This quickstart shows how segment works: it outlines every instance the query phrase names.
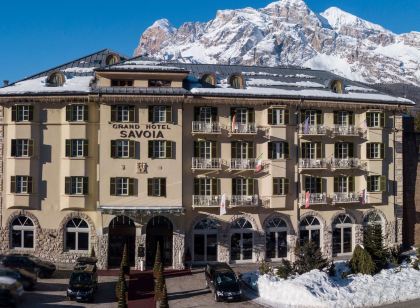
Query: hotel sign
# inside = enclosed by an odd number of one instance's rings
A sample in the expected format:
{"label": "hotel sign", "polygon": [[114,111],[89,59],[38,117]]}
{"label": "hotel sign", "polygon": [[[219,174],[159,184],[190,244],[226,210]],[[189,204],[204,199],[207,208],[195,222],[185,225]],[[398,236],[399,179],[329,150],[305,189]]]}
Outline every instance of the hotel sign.
{"label": "hotel sign", "polygon": [[123,138],[147,138],[145,139],[154,138],[152,139],[164,138],[163,131],[171,129],[168,124],[146,124],[144,130],[140,124],[113,124],[112,127],[113,129],[120,130],[120,137]]}

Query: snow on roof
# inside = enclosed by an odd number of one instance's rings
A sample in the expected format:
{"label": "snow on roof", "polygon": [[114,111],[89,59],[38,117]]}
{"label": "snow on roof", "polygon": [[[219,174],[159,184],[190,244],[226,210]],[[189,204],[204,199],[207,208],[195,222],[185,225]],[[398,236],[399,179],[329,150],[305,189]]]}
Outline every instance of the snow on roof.
{"label": "snow on roof", "polygon": [[350,86],[346,86],[345,89],[346,91],[353,92],[378,92],[377,90],[370,88],[363,87],[359,86],[352,85]]}
{"label": "snow on roof", "polygon": [[167,65],[165,62],[158,61],[142,60],[129,60],[122,63],[117,64],[104,68],[104,70],[135,70],[139,71],[143,70],[148,71],[185,71],[185,69],[179,67]]}
{"label": "snow on roof", "polygon": [[287,82],[275,80],[267,79],[259,79],[249,78],[245,83],[249,86],[278,86],[297,87],[318,88],[324,88],[326,87],[322,84],[314,82],[306,81]]}

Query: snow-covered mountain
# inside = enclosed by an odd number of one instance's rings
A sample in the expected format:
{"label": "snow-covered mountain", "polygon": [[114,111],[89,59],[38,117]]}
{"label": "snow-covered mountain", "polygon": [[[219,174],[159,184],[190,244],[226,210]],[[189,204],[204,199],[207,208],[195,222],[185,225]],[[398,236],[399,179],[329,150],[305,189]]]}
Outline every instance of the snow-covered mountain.
{"label": "snow-covered mountain", "polygon": [[292,65],[327,70],[354,80],[371,83],[408,83],[420,85],[420,32],[397,34],[333,6],[320,14],[315,13],[301,0],[281,0],[259,9],[249,8],[233,10],[219,10],[214,19],[204,23],[198,22],[188,22],[175,29],[167,19],[158,20],[142,34],[139,44],[134,53],[138,55],[146,54],[155,57],[165,59],[209,63],[221,63],[276,66],[281,65]]}

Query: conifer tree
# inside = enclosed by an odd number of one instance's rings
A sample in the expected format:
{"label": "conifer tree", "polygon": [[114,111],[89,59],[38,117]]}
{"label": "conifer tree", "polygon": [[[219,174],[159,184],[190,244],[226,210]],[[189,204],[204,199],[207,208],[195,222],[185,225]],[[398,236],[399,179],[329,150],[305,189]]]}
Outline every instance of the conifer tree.
{"label": "conifer tree", "polygon": [[156,280],[158,273],[161,269],[162,265],[161,259],[161,255],[160,244],[158,240],[157,245],[155,257],[155,260],[153,270],[153,275]]}
{"label": "conifer tree", "polygon": [[166,282],[163,287],[162,293],[162,297],[161,298],[159,307],[162,308],[169,308],[167,293]]}
{"label": "conifer tree", "polygon": [[161,270],[157,271],[157,275],[155,281],[155,299],[156,301],[160,301],[162,298],[163,292],[163,288],[165,284],[165,279],[163,275],[163,268],[162,264],[160,265],[160,269]]}
{"label": "conifer tree", "polygon": [[383,246],[382,226],[379,224],[374,224],[370,225],[367,225],[364,231],[364,238],[363,242],[365,250],[369,253],[375,265],[375,272],[378,272],[385,268],[387,264],[387,253]]}
{"label": "conifer tree", "polygon": [[124,273],[124,271],[121,264],[120,269],[119,276],[118,281],[117,281],[115,290],[116,298],[119,299],[121,293],[121,289],[125,287],[126,289],[126,283]]}
{"label": "conifer tree", "polygon": [[121,268],[122,268],[125,275],[128,275],[130,271],[130,269],[128,259],[128,254],[127,245],[125,242],[124,246],[122,258],[121,263]]}
{"label": "conifer tree", "polygon": [[351,272],[356,274],[359,273],[363,274],[372,275],[375,271],[375,264],[372,259],[369,253],[359,245],[357,245],[354,250],[351,260],[349,262],[349,266],[351,270]]}
{"label": "conifer tree", "polygon": [[316,243],[312,241],[307,241],[303,246],[297,245],[295,250],[296,256],[296,260],[294,264],[296,271],[300,274],[308,272],[314,269],[318,269],[320,270],[328,266],[328,262],[326,258],[323,258],[320,248],[316,244]]}
{"label": "conifer tree", "polygon": [[127,290],[125,278],[123,275],[123,280],[121,284],[120,292],[118,300],[118,308],[127,308]]}

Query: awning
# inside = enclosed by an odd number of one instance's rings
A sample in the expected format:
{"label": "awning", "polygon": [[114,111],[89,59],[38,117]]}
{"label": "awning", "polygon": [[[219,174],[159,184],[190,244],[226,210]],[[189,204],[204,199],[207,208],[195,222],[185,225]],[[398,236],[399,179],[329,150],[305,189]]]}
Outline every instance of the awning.
{"label": "awning", "polygon": [[175,206],[171,207],[161,206],[146,207],[142,206],[129,206],[131,207],[123,206],[100,206],[99,209],[102,213],[106,214],[115,215],[138,215],[151,216],[159,214],[166,214],[181,215],[185,213],[185,208],[181,206]]}

